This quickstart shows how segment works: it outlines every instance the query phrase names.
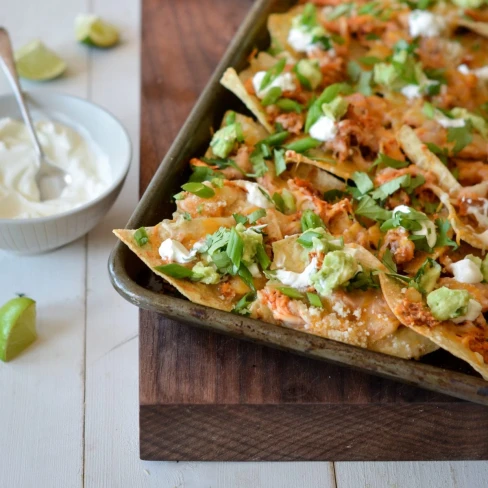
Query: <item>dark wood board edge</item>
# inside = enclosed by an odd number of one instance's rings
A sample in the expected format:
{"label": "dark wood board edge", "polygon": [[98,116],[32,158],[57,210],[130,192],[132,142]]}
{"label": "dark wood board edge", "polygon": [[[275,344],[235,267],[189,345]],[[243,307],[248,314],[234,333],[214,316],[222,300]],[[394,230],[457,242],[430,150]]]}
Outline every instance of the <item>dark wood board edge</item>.
{"label": "dark wood board edge", "polygon": [[488,460],[488,411],[485,407],[468,403],[460,404],[433,403],[429,404],[399,404],[325,405],[303,404],[261,405],[147,405],[140,407],[140,420],[141,436],[140,455],[143,460],[196,461],[370,461]]}

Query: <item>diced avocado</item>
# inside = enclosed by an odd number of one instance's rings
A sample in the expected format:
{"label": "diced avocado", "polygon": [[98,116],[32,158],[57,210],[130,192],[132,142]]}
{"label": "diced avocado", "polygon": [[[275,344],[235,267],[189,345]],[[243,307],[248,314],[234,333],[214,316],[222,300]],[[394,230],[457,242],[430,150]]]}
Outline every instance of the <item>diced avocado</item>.
{"label": "diced avocado", "polygon": [[329,295],[336,288],[346,283],[360,271],[360,267],[354,257],[344,251],[331,251],[325,257],[323,263],[322,268],[311,276],[311,282],[315,288],[321,295],[325,296]]}
{"label": "diced avocado", "polygon": [[258,246],[263,243],[263,237],[261,233],[256,232],[251,228],[246,229],[243,224],[237,224],[236,229],[240,236],[242,237],[244,245],[243,251],[242,260],[245,264],[249,266],[254,262]]}
{"label": "diced avocado", "polygon": [[442,287],[431,292],[427,296],[427,303],[434,317],[441,321],[452,319],[466,314],[469,301],[472,298],[468,291],[464,290],[453,290],[446,287]]}
{"label": "diced avocado", "polygon": [[296,201],[294,196],[287,188],[283,189],[281,195],[283,199],[285,205],[285,209],[287,214],[295,213],[296,211]]}
{"label": "diced avocado", "polygon": [[323,103],[322,108],[324,115],[328,117],[337,121],[341,119],[345,114],[347,110],[349,104],[347,100],[340,96],[336,96],[330,103]]}
{"label": "diced avocado", "polygon": [[419,279],[418,283],[421,290],[425,291],[426,293],[430,293],[434,289],[437,282],[440,276],[441,272],[441,266],[436,262],[432,260],[428,260],[423,266],[422,272]]}
{"label": "diced avocado", "polygon": [[486,121],[480,116],[468,111],[467,109],[463,108],[456,107],[451,110],[451,114],[456,118],[461,118],[467,120],[471,122],[475,130],[479,132],[484,138],[488,137],[488,125]]}
{"label": "diced avocado", "polygon": [[390,88],[397,82],[397,72],[394,66],[390,64],[384,63],[378,63],[374,65],[373,77],[374,83]]}
{"label": "diced avocado", "polygon": [[482,262],[481,258],[478,257],[471,254],[469,254],[465,256],[465,259],[467,259],[471,261],[479,267],[481,268],[482,264]]}
{"label": "diced avocado", "polygon": [[191,269],[198,277],[197,281],[207,284],[214,284],[219,283],[221,277],[217,272],[213,266],[206,266],[203,262],[199,262]]}
{"label": "diced avocado", "polygon": [[317,60],[302,59],[297,63],[296,68],[298,74],[307,79],[310,84],[310,87],[314,90],[319,86],[322,81],[323,76],[318,64]]}
{"label": "diced avocado", "polygon": [[453,3],[458,6],[464,9],[476,9],[482,6],[485,2],[485,0],[453,0]]}
{"label": "diced avocado", "polygon": [[218,130],[214,135],[210,144],[213,152],[216,156],[221,158],[225,158],[231,153],[233,149],[237,139],[237,135],[236,124],[231,124]]}

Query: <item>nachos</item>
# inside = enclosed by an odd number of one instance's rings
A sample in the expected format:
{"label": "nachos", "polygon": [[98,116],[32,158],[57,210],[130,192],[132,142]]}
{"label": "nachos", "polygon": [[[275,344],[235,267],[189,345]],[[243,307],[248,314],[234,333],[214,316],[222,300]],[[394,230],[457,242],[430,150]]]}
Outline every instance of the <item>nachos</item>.
{"label": "nachos", "polygon": [[271,43],[266,51],[250,53],[248,68],[238,73],[234,68],[227,68],[220,82],[241,100],[250,113],[225,112],[221,125],[213,130],[207,152],[190,160],[191,176],[174,197],[176,208],[172,219],[135,230],[115,230],[116,235],[154,271],[191,301],[341,342],[405,358],[418,358],[441,347],[467,362],[488,380],[488,328],[483,314],[488,311],[488,69],[488,4],[483,0],[388,0],[339,3],[333,0],[302,3],[285,13],[269,15],[268,26]]}

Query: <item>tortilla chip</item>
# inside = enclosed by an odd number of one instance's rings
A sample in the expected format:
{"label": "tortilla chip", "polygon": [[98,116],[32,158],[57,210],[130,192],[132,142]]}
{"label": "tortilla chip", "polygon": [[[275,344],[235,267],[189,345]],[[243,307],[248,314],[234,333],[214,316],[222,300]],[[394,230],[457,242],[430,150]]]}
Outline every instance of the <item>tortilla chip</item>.
{"label": "tortilla chip", "polygon": [[460,219],[454,206],[451,202],[448,194],[439,188],[434,186],[431,186],[432,191],[436,194],[448,211],[448,219],[457,237],[458,241],[462,240],[474,247],[478,249],[484,250],[488,248],[488,230],[479,235],[469,224],[466,224]]}
{"label": "tortilla chip", "polygon": [[460,16],[458,16],[457,24],[462,27],[464,27],[484,37],[488,37],[488,23],[476,21],[472,21],[464,19]]}
{"label": "tortilla chip", "polygon": [[254,95],[250,95],[245,88],[245,87],[234,68],[228,68],[224,73],[220,81],[222,85],[235,94],[253,114],[269,133],[275,132],[274,127],[268,122],[267,115],[258,98]]}
{"label": "tortilla chip", "polygon": [[291,171],[292,175],[301,179],[309,181],[313,187],[323,193],[324,192],[335,189],[340,190],[345,190],[346,185],[344,181],[339,179],[326,171],[325,171],[314,165],[308,164],[298,164],[293,168],[292,166]]}
{"label": "tortilla chip", "polygon": [[289,32],[292,26],[292,21],[294,17],[300,14],[303,10],[304,6],[298,6],[285,13],[277,14],[271,14],[268,18],[268,30],[272,39],[277,46],[290,52],[294,55],[299,55],[287,42]]}
{"label": "tortilla chip", "polygon": [[462,186],[454,177],[447,167],[442,163],[438,157],[427,148],[427,146],[420,141],[413,129],[404,124],[398,132],[397,138],[402,148],[412,162],[422,169],[432,173],[437,177],[438,183],[443,189],[449,193],[453,193],[459,190]]}
{"label": "tortilla chip", "polygon": [[[135,230],[119,229],[113,231],[116,236],[130,248],[151,270],[173,286],[184,296],[195,303],[226,311],[231,311],[240,298],[251,290],[238,278],[234,278],[231,284],[232,288],[237,291],[235,297],[223,295],[218,284],[210,285],[183,279],[177,279],[166,275],[153,268],[165,264],[161,258],[158,251],[160,245],[165,239],[170,238],[177,240],[190,247],[189,243],[193,243],[216,231],[221,227],[232,227],[236,221],[232,218],[203,218],[190,221],[166,221],[153,227],[146,227],[146,231],[149,237],[149,242],[140,247],[134,239]],[[196,260],[192,264],[196,264]]]}
{"label": "tortilla chip", "polygon": [[352,174],[357,171],[363,171],[365,170],[364,166],[352,161],[342,161],[344,162],[337,161],[329,155],[323,152],[316,156],[321,159],[313,159],[288,149],[285,153],[285,162],[288,164],[294,163],[299,164],[303,163],[317,167],[343,179],[347,179],[351,178]]}
{"label": "tortilla chip", "polygon": [[[329,297],[323,297],[324,309],[310,307],[305,301],[276,297],[276,285],[270,284],[258,293],[258,300],[251,308],[251,316],[293,329],[404,358],[416,358],[438,348],[434,344],[415,333],[404,328],[389,309],[380,289],[371,289],[366,291],[356,290],[350,293],[341,291],[335,292]],[[271,268],[283,268],[300,274],[307,265],[306,252],[297,241],[299,235],[294,235],[273,244],[274,261]],[[373,269],[384,270],[384,266],[367,249],[355,244],[344,246],[353,254],[365,270]]]}
{"label": "tortilla chip", "polygon": [[[390,308],[396,316],[403,324],[419,334],[427,338],[452,354],[468,363],[488,381],[488,364],[484,360],[482,354],[476,351],[475,343],[485,344],[488,340],[488,326],[475,325],[469,322],[465,325],[457,324],[451,321],[439,322],[435,325],[430,326],[425,323],[420,324],[418,318],[414,319],[405,307],[406,295],[402,291],[406,286],[390,276],[384,274],[379,276],[385,298]],[[428,307],[424,304],[424,309],[421,313],[430,314]]]}
{"label": "tortilla chip", "polygon": [[277,63],[278,59],[266,52],[261,51],[254,57],[250,59],[250,65],[247,69],[240,72],[239,75],[240,80],[244,83],[255,74],[260,71],[267,71]]}

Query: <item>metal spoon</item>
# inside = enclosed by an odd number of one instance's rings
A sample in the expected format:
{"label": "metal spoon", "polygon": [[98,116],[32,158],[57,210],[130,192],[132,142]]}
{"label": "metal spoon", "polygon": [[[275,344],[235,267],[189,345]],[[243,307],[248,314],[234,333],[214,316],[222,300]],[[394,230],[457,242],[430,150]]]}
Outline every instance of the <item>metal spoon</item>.
{"label": "metal spoon", "polygon": [[0,27],[0,64],[10,83],[17,101],[25,124],[27,128],[33,143],[36,155],[36,162],[38,169],[35,180],[39,190],[41,201],[51,200],[59,197],[64,189],[71,183],[71,176],[66,172],[53,164],[46,156],[40,144],[22,93],[15,64],[10,38],[6,29]]}

